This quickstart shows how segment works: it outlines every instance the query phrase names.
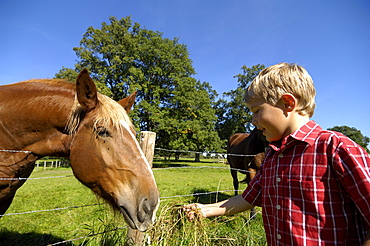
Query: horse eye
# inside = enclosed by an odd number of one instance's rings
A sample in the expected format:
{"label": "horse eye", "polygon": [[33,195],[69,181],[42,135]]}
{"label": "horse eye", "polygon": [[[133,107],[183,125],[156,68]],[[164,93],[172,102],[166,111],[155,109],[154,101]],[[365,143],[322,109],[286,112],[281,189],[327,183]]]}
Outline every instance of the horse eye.
{"label": "horse eye", "polygon": [[98,127],[96,130],[97,135],[101,137],[109,137],[111,136],[109,132],[106,128],[102,127]]}

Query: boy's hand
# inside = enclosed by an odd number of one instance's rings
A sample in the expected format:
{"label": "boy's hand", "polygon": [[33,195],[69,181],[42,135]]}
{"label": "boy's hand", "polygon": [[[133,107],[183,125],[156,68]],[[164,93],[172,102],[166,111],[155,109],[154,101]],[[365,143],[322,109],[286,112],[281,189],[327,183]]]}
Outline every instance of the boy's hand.
{"label": "boy's hand", "polygon": [[186,218],[191,222],[192,222],[197,218],[201,217],[205,217],[205,214],[203,213],[201,208],[203,205],[198,203],[194,203],[192,204],[184,205],[183,204],[182,209],[185,214]]}

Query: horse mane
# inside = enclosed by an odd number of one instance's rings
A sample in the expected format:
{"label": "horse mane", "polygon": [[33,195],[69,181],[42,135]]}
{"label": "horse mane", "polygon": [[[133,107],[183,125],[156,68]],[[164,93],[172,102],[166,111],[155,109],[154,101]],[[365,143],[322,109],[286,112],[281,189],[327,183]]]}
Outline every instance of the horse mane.
{"label": "horse mane", "polygon": [[[94,129],[99,125],[100,126],[107,127],[110,123],[119,130],[122,128],[122,121],[127,122],[132,132],[135,132],[134,127],[126,111],[119,103],[108,97],[99,93],[98,92],[98,97],[99,105],[96,109],[96,113],[94,121]],[[72,110],[67,120],[67,132],[70,134],[74,134],[77,130],[78,127],[86,112],[83,108],[79,103],[76,96]]]}
{"label": "horse mane", "polygon": [[[135,133],[134,127],[125,109],[117,102],[105,95],[98,93],[99,106],[95,109],[96,113],[94,117],[94,127],[101,126],[106,127],[110,124],[114,125],[119,130],[123,126],[121,122],[123,121],[127,123],[132,132]],[[62,79],[32,79],[20,82],[21,83],[31,83],[25,88],[40,88],[45,91],[46,90],[57,90],[59,94],[61,90],[71,91],[69,92],[74,94],[75,83]],[[76,95],[75,97],[72,108],[68,118],[67,119],[66,132],[69,134],[74,134],[79,126],[80,122],[84,117],[86,113],[82,106],[79,103]],[[37,82],[34,84],[31,82]]]}

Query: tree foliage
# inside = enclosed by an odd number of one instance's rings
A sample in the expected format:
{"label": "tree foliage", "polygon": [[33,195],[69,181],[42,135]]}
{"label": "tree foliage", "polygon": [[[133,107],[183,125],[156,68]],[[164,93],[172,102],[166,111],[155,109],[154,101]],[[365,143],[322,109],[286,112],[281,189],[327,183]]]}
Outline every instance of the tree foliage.
{"label": "tree foliage", "polygon": [[223,94],[224,98],[217,101],[215,105],[217,117],[218,117],[217,130],[221,139],[228,139],[232,134],[240,132],[242,133],[246,132],[246,124],[251,121],[251,116],[249,110],[246,106],[244,100],[244,95],[245,91],[248,86],[253,80],[265,67],[264,65],[258,64],[248,68],[245,64],[242,68],[242,73],[233,77],[237,78],[238,83],[238,87],[234,90],[232,90]]}
{"label": "tree foliage", "polygon": [[126,17],[119,20],[114,17],[110,17],[110,23],[103,22],[101,28],[89,27],[80,42],[80,47],[75,47],[74,51],[79,59],[74,69],[64,68],[55,76],[61,78],[74,79],[78,71],[84,68],[88,69],[92,78],[96,81],[99,91],[117,100],[118,100],[137,90],[137,103],[131,115],[135,125],[141,130],[154,131],[158,136],[156,146],[171,149],[203,151],[207,150],[216,151],[220,149],[221,143],[215,129],[216,120],[215,111],[211,104],[213,97],[211,88],[208,83],[201,83],[192,77],[195,73],[186,45],[178,43],[178,38],[170,39],[164,38],[162,33],[143,28],[137,23],[132,23],[131,18]]}
{"label": "tree foliage", "polygon": [[355,128],[356,127],[342,126],[335,126],[331,128],[328,128],[328,130],[336,131],[341,133],[345,135],[350,138],[362,147],[368,152],[370,152],[368,148],[367,147],[370,142],[370,138],[366,136],[362,135],[361,131]]}

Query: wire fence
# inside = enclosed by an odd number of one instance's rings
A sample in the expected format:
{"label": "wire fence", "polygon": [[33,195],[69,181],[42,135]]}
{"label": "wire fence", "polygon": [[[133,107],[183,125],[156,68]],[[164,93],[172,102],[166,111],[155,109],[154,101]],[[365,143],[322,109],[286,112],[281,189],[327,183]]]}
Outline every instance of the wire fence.
{"label": "wire fence", "polygon": [[[17,213],[10,213],[2,215],[0,215],[0,217],[4,216],[23,215],[27,214],[45,212],[49,212],[61,210],[74,209],[88,207],[102,205],[99,203],[95,204],[85,205],[76,206],[73,206],[61,208],[47,209],[43,210],[39,210],[29,211]],[[127,225],[123,227],[119,227],[109,230],[105,230],[102,232],[91,234],[84,236],[76,238],[65,240],[55,243],[51,244],[48,244],[48,246],[51,246],[64,244],[84,239],[89,238],[111,232],[120,230],[127,229]],[[190,197],[195,196],[193,197],[199,196],[210,195],[225,192],[233,192],[236,190],[224,190],[220,191],[204,192],[190,194],[161,197],[160,200],[161,202],[167,199],[183,197]],[[246,223],[247,223],[256,216],[256,212],[248,219]],[[238,190],[239,192],[243,190]]]}
{"label": "wire fence", "polygon": [[[81,208],[94,206],[103,205],[100,203],[95,203],[97,204],[80,205],[65,207],[61,208],[57,208],[40,210],[27,211],[23,212],[15,213],[9,213],[1,215],[0,216],[0,217],[17,215],[21,215],[35,213],[45,212],[49,212],[63,210]],[[190,197],[194,196],[194,197],[198,196],[209,195],[226,192],[234,192],[235,190],[219,190],[221,191],[202,192],[190,194],[180,195],[170,196],[160,197],[160,201],[163,201],[167,199],[185,197]],[[239,192],[244,191],[242,190],[237,190]]]}
{"label": "wire fence", "polygon": [[31,151],[17,150],[8,150],[0,149],[0,152],[16,153],[22,153],[31,154],[32,152]]}
{"label": "wire fence", "polygon": [[[125,226],[123,227],[121,227],[109,230],[104,230],[103,232],[91,234],[86,236],[76,238],[62,241],[55,243],[46,245],[48,246],[52,246],[64,244],[75,241],[85,239],[96,236],[111,232],[117,231],[119,230],[126,229],[129,227]],[[252,214],[251,214],[250,218],[245,222],[247,224],[252,220],[256,218],[257,214],[259,214],[262,212],[256,212]],[[150,242],[149,243],[150,245]]]}
{"label": "wire fence", "polygon": [[221,156],[225,158],[227,158],[227,156],[247,157],[252,157],[256,155],[235,154],[227,153],[208,152],[204,152],[185,150],[172,150],[161,148],[155,148],[155,150],[160,151],[170,152],[175,153],[181,153],[198,154],[210,156]]}
{"label": "wire fence", "polygon": [[[225,169],[238,171],[242,173],[257,173],[254,171],[250,171],[242,169],[228,167],[208,166],[180,166],[178,167],[169,167],[157,168],[153,168],[153,170],[157,170],[176,169],[200,169],[204,168],[217,169]],[[9,180],[13,181],[26,180],[37,180],[46,179],[61,178],[74,177],[74,175],[66,175],[64,176],[52,176],[48,177],[28,178],[20,178],[22,177],[16,178],[0,178],[0,180]]]}
{"label": "wire fence", "polygon": [[[80,208],[96,206],[101,205],[101,203],[97,203],[95,204],[89,204],[72,206],[60,208],[45,209],[39,210],[28,211],[16,213],[9,213],[1,215],[0,214],[0,218],[6,216],[13,216],[30,214],[35,213],[49,212],[63,210],[76,209]],[[153,168],[153,170],[183,169],[201,169],[205,168],[216,169],[225,169],[234,170],[245,173],[249,172],[253,173],[252,171],[248,171],[227,166],[223,167],[215,166],[182,166],[178,167],[173,167]],[[160,197],[160,201],[163,201],[167,199],[177,198],[184,197],[194,197],[199,196],[210,195],[225,192],[235,192],[235,190],[221,190],[216,191],[204,192],[190,194],[170,196]],[[76,238],[62,241],[52,244],[47,244],[51,246],[65,244],[71,242],[88,238],[96,236],[118,230],[126,229],[127,226],[123,227],[117,228],[110,230],[105,231],[98,233],[90,234],[86,236]],[[18,180],[32,180],[53,179],[74,177],[74,175],[67,175],[63,176],[52,176],[48,177],[28,178],[6,178],[0,177],[0,180],[7,180],[11,181]],[[160,148],[155,148],[155,150],[162,151],[177,153],[203,154],[204,152],[191,151],[183,150],[171,150]],[[31,154],[31,151],[5,150],[0,150],[0,152],[21,153]],[[226,155],[223,153],[206,153],[216,156],[218,155],[226,158]],[[254,155],[233,154],[233,156],[242,156],[249,157]],[[238,190],[239,193],[243,190]],[[256,217],[256,214],[252,215]],[[253,218],[252,216],[249,220]]]}

